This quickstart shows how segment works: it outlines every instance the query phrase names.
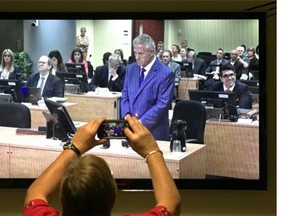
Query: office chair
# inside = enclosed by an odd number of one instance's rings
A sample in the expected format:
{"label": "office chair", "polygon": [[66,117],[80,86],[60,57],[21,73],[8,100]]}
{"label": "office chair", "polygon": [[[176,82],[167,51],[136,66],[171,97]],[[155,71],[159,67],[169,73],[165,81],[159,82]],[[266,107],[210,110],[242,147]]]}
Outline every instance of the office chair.
{"label": "office chair", "polygon": [[30,109],[26,106],[20,103],[4,102],[0,102],[0,126],[12,127],[25,128],[31,128],[31,116]]}
{"label": "office chair", "polygon": [[[186,137],[186,143],[195,143],[204,144],[204,134],[206,122],[206,109],[204,105],[197,101],[189,100],[184,100],[177,102],[174,108],[172,119],[172,123],[176,120],[183,120],[187,122]],[[170,130],[172,129],[171,127]]]}

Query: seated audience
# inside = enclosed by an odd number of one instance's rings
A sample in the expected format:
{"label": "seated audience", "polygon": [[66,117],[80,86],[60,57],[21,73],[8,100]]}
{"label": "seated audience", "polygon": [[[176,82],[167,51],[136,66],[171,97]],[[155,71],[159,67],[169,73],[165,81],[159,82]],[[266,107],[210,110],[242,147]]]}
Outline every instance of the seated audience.
{"label": "seated audience", "polygon": [[179,84],[181,76],[181,66],[177,63],[173,61],[172,60],[172,52],[169,50],[164,50],[163,53],[162,58],[162,62],[168,66],[175,75],[175,85],[176,83],[174,90],[174,98],[177,98],[178,96],[178,88],[177,84]]}
{"label": "seated audience", "polygon": [[187,50],[184,48],[180,48],[180,52],[181,60],[182,61],[187,59]]}
{"label": "seated audience", "polygon": [[242,45],[236,48],[236,50],[238,53],[238,60],[243,64],[243,68],[241,77],[238,79],[247,80],[248,78],[248,69],[250,61],[248,57],[244,55],[246,47]]}
{"label": "seated audience", "polygon": [[48,56],[49,58],[49,60],[52,66],[51,71],[52,74],[55,75],[57,71],[58,72],[68,72],[66,67],[64,63],[63,64],[63,59],[60,52],[58,50],[54,50],[50,52]]}
{"label": "seated audience", "polygon": [[14,53],[9,49],[5,49],[2,54],[0,70],[0,79],[14,79],[18,80],[21,79],[21,70],[19,66],[14,62],[15,60]]}
{"label": "seated audience", "polygon": [[257,59],[255,49],[253,48],[249,48],[247,49],[248,55],[248,57],[250,61],[248,68],[249,76],[250,78],[251,74],[252,76],[254,71],[259,71],[259,59]]}
{"label": "seated audience", "polygon": [[109,58],[108,60],[108,64],[106,64],[102,66],[98,66],[95,71],[92,79],[90,83],[91,87],[90,88],[91,91],[93,91],[98,87],[107,87],[110,91],[114,91],[121,92],[123,88],[125,76],[125,67],[121,65],[120,56],[116,54],[112,54]]}
{"label": "seated audience", "polygon": [[207,90],[211,90],[212,84],[213,82],[218,81],[219,81],[220,77],[219,76],[220,71],[219,70],[221,65],[229,64],[229,60],[225,59],[224,56],[224,50],[221,48],[219,48],[216,53],[216,60],[211,61],[209,65],[206,69],[206,73],[207,79],[205,82],[205,87]]}
{"label": "seated audience", "polygon": [[185,48],[187,52],[187,53],[191,51],[195,51],[194,50],[193,48],[189,48],[188,45],[188,41],[185,39],[184,38],[181,42],[181,48]]}
{"label": "seated audience", "polygon": [[[100,157],[88,154],[81,157],[86,152],[96,146],[103,144],[107,139],[95,140],[95,137],[101,124],[104,122],[105,118],[100,118],[91,121],[87,124],[79,128],[70,142],[64,145],[64,150],[55,160],[31,185],[27,191],[24,203],[23,215],[60,215],[60,213],[50,205],[51,199],[56,192],[60,191],[60,197],[62,209],[61,215],[111,215],[112,209],[116,198],[117,190],[116,183],[106,161]],[[180,215],[181,209],[181,196],[167,167],[162,153],[153,137],[146,127],[135,117],[126,117],[130,127],[123,128],[132,149],[145,159],[151,176],[152,180],[156,203],[155,207],[140,215],[156,215],[160,216],[171,215]],[[127,216],[135,214],[123,214]]]}
{"label": "seated audience", "polygon": [[122,49],[116,49],[114,52],[114,53],[119,55],[121,60],[121,64],[124,66],[128,65],[127,64],[127,62],[124,58],[124,54]]}
{"label": "seated audience", "polygon": [[238,57],[239,54],[238,54],[237,50],[232,50],[230,53],[230,58],[229,62],[234,68],[236,75],[236,79],[240,79],[240,78],[242,75],[243,69],[243,65],[239,58]]}
{"label": "seated audience", "polygon": [[164,42],[162,41],[158,41],[157,45],[157,49],[156,56],[159,60],[162,60],[162,56],[164,48]]}
{"label": "seated audience", "polygon": [[191,67],[190,67],[186,70],[186,74],[183,75],[186,77],[193,77],[195,73],[196,74],[197,74],[205,76],[206,63],[205,62],[203,59],[199,58],[196,57],[196,53],[193,51],[189,51],[187,55],[187,59],[182,61],[182,62],[191,63]]}
{"label": "seated audience", "polygon": [[83,54],[80,48],[76,48],[72,51],[70,59],[67,63],[79,64],[83,64],[85,69],[85,71],[88,77],[89,68],[88,70],[88,63],[84,60],[83,59]]}
{"label": "seated audience", "polygon": [[180,54],[179,53],[180,50],[178,45],[174,44],[172,46],[171,52],[172,50],[172,60],[176,61],[177,62],[181,62],[182,60],[182,58]]}
{"label": "seated audience", "polygon": [[27,82],[27,87],[36,87],[41,88],[41,93],[42,97],[48,97],[46,98],[53,97],[64,97],[64,87],[60,79],[52,74],[50,71],[52,66],[51,65],[48,56],[42,56],[39,58],[38,65],[38,72],[35,74],[30,75],[30,76]]}
{"label": "seated audience", "polygon": [[221,81],[213,83],[212,88],[213,91],[235,92],[237,93],[237,104],[240,108],[251,109],[252,109],[252,97],[247,85],[237,80],[236,79],[236,75],[235,70],[231,64],[227,64],[220,67],[220,79]]}

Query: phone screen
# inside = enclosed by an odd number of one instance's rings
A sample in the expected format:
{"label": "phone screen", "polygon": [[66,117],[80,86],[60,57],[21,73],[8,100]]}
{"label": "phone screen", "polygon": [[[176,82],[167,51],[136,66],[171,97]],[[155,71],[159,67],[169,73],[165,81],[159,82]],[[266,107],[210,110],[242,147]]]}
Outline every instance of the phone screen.
{"label": "phone screen", "polygon": [[110,139],[126,139],[126,137],[124,134],[123,129],[128,126],[128,124],[126,120],[106,120],[101,126],[98,133],[98,136],[101,140],[101,138]]}

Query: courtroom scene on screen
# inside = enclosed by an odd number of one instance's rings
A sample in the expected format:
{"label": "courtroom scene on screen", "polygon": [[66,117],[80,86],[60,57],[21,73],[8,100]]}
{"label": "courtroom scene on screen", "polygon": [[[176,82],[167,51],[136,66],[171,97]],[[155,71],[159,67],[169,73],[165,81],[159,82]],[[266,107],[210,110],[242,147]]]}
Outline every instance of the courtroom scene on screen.
{"label": "courtroom scene on screen", "polygon": [[141,186],[141,180],[151,182],[151,176],[145,159],[133,150],[126,128],[133,132],[133,125],[128,125],[127,118],[136,117],[154,137],[162,153],[168,169],[180,189],[182,180],[192,180],[182,186],[193,189],[193,179],[208,182],[249,180],[261,180],[263,168],[260,161],[266,160],[263,154],[261,125],[265,120],[265,62],[265,40],[261,39],[261,16],[210,19],[189,17],[174,19],[166,18],[163,13],[163,19],[94,19],[46,19],[13,19],[0,20],[2,35],[6,34],[9,27],[9,38],[0,41],[1,64],[0,69],[0,187],[2,179],[36,179],[61,153],[66,143],[71,141],[76,132],[90,121],[105,117],[106,121],[97,130],[95,140],[105,139],[105,143],[94,147],[86,153],[96,155],[106,160],[120,188],[137,189],[150,186]]}

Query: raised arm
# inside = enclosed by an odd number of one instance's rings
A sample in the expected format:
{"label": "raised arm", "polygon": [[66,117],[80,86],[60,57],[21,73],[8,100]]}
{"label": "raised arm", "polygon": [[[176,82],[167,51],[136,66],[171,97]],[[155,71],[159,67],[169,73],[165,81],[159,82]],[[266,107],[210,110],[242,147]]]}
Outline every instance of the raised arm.
{"label": "raised arm", "polygon": [[149,131],[134,117],[128,116],[126,119],[129,124],[131,129],[127,128],[124,129],[124,132],[127,136],[130,144],[134,151],[135,151],[145,159],[147,163],[151,175],[155,197],[157,206],[160,205],[166,207],[169,212],[173,215],[180,215],[181,209],[181,198],[179,192],[171,175],[167,167],[161,151],[160,150],[155,140]]}
{"label": "raised arm", "polygon": [[[59,190],[61,181],[63,176],[64,172],[71,161],[77,159],[77,155],[74,151],[70,150],[64,150],[48,168],[36,179],[28,189],[25,197],[24,206],[25,206],[31,201],[36,199],[40,199],[49,202],[49,201],[54,193]],[[94,138],[97,132],[99,127],[103,122],[106,118],[99,118],[99,119],[91,121],[87,124],[79,128],[75,134],[72,140],[73,145],[78,149],[81,155],[83,154],[95,146],[105,143],[108,140],[104,140],[106,139],[96,141]]]}

